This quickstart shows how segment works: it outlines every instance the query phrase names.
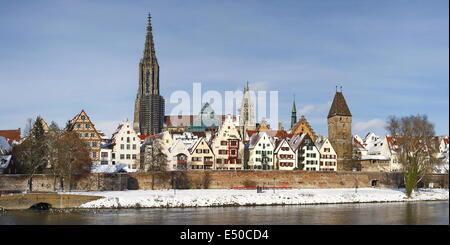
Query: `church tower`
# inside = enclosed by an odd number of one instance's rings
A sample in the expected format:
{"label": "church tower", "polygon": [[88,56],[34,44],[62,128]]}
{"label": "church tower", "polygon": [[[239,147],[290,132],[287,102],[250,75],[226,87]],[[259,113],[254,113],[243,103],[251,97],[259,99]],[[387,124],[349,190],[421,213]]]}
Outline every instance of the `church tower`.
{"label": "church tower", "polygon": [[340,92],[336,91],[327,119],[328,127],[328,138],[336,152],[337,156],[337,169],[342,170],[351,171],[353,167],[352,156],[352,133],[351,128],[352,120],[352,116],[346,102],[341,90]]}
{"label": "church tower", "polygon": [[242,102],[240,110],[239,108],[240,122],[239,122],[241,134],[243,139],[246,140],[246,130],[255,130],[256,128],[256,117],[254,107],[252,100],[248,82],[247,83],[247,84],[245,88],[244,87]]}
{"label": "church tower", "polygon": [[143,57],[140,61],[139,66],[139,85],[135,103],[134,120],[133,126],[134,130],[142,135],[156,134],[161,132],[163,126],[164,114],[164,106],[165,108],[164,98],[160,95],[159,84],[159,65],[156,56],[153,38],[151,21],[151,17],[149,13],[148,19],[146,39],[144,47]]}
{"label": "church tower", "polygon": [[291,127],[292,129],[297,121],[297,114],[296,110],[295,99],[294,99],[291,115]]}

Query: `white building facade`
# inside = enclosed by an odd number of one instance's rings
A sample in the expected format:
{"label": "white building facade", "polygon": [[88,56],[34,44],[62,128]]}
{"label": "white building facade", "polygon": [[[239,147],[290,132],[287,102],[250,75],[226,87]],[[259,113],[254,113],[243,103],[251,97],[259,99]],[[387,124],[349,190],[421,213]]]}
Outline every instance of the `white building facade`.
{"label": "white building facade", "polygon": [[139,167],[140,151],[140,139],[129,122],[125,121],[120,123],[118,127],[112,137],[112,146],[113,144],[112,153],[112,164],[116,164],[121,163],[129,165],[128,169],[136,169]]}

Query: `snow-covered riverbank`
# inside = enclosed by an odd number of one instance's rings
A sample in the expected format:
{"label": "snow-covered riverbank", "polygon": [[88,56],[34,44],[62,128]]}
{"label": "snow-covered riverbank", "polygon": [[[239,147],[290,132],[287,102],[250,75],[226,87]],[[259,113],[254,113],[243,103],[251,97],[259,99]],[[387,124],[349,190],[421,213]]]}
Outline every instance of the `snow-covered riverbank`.
{"label": "snow-covered riverbank", "polygon": [[100,199],[83,204],[80,208],[136,208],[140,207],[144,208],[163,207],[207,207],[230,206],[274,205],[317,204],[348,203],[385,202],[445,200],[449,200],[449,193],[448,189],[421,189],[418,193],[414,193],[412,199],[406,199],[403,189],[363,188],[356,190],[354,189],[304,189],[282,190],[266,190],[262,193],[257,193],[256,190],[231,190],[227,189],[213,190],[170,190],[152,190],[116,191],[94,192],[76,192],[70,194],[96,195],[105,197]]}

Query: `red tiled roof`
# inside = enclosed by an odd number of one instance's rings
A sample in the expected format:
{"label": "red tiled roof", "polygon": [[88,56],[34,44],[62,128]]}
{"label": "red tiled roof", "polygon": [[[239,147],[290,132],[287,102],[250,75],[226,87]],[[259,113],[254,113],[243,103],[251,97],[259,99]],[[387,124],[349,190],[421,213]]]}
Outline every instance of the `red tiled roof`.
{"label": "red tiled roof", "polygon": [[20,141],[21,137],[21,132],[20,128],[16,130],[0,130],[0,136],[1,136],[5,137],[8,141],[9,145],[10,144],[14,141]]}
{"label": "red tiled roof", "polygon": [[141,139],[139,140],[144,140],[151,135],[139,135],[137,136]]}
{"label": "red tiled roof", "polygon": [[365,148],[354,136],[353,140],[355,145],[359,148]]}
{"label": "red tiled roof", "polygon": [[[268,130],[264,132],[268,133],[266,134],[272,137],[283,138],[290,138],[295,134],[288,133],[284,130]],[[260,132],[257,130],[246,130],[249,137],[250,137],[254,134]]]}

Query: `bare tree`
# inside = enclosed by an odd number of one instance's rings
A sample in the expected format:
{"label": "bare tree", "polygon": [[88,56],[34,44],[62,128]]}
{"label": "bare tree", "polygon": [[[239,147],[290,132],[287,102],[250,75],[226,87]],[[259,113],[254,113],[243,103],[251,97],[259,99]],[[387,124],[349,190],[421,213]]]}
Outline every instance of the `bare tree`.
{"label": "bare tree", "polygon": [[145,145],[145,149],[143,153],[143,160],[141,161],[142,165],[141,166],[141,170],[148,172],[152,172],[152,189],[154,189],[155,177],[155,172],[166,172],[168,164],[167,155],[164,150],[164,146],[160,139],[148,139]]}
{"label": "bare tree", "polygon": [[89,153],[86,144],[73,132],[68,132],[63,135],[58,141],[59,146],[58,149],[58,163],[54,166],[55,170],[54,171],[60,176],[62,184],[66,179],[68,182],[69,190],[72,190],[72,186],[74,181],[86,176],[91,172],[92,160],[89,155]]}
{"label": "bare tree", "polygon": [[161,141],[162,140],[156,139],[152,139],[147,145],[144,153],[143,166],[140,167],[145,171],[166,171],[167,169],[168,163],[167,158],[167,154],[165,153],[164,146]]}
{"label": "bare tree", "polygon": [[34,121],[32,118],[28,118],[25,125],[23,133],[24,138],[25,137],[29,136],[33,127]]}
{"label": "bare tree", "polygon": [[404,173],[404,180],[406,188],[406,194],[408,198],[411,197],[412,191],[417,189],[418,183],[423,179],[425,175],[431,172],[434,164],[438,161],[436,157],[438,150],[438,146],[434,136],[435,133],[433,124],[429,122],[426,115],[421,115],[398,118],[394,116],[388,118],[386,129],[395,139],[396,151],[396,155]]}

